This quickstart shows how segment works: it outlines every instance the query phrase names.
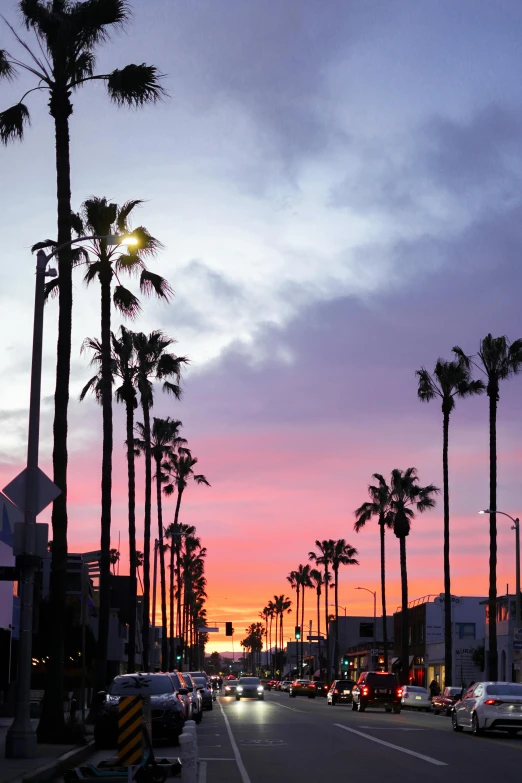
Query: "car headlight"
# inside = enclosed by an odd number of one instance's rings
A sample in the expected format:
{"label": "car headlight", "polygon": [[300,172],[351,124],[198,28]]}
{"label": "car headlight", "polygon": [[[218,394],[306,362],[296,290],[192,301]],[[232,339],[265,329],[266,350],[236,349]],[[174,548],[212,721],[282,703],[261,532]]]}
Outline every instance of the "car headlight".
{"label": "car headlight", "polygon": [[261,685],[257,687],[258,692],[262,692],[263,690],[263,685],[262,687]]}
{"label": "car headlight", "polygon": [[243,690],[243,686],[237,686],[237,691],[242,692]]}
{"label": "car headlight", "polygon": [[119,704],[119,701],[120,697],[115,695],[107,695],[106,698],[106,704],[109,705],[115,705]]}

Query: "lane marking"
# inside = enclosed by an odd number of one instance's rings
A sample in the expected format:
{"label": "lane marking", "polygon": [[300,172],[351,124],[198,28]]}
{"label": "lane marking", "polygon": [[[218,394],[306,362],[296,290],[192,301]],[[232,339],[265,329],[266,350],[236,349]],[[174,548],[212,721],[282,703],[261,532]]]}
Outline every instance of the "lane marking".
{"label": "lane marking", "polygon": [[433,758],[405,748],[380,739],[340,724],[332,724],[335,726],[349,732],[357,735],[374,742],[406,754],[420,759],[437,766],[448,766],[448,764]]}
{"label": "lane marking", "polygon": [[200,757],[200,761],[208,762],[211,761],[217,761],[236,762],[235,758],[209,757],[203,757],[205,758]]}
{"label": "lane marking", "polygon": [[236,761],[243,783],[251,783],[248,773],[243,762],[237,745],[232,732],[229,721],[222,706],[221,702],[218,703],[223,716]]}
{"label": "lane marking", "polygon": [[296,712],[302,713],[306,712],[304,710],[300,710],[295,708],[280,704],[276,702],[275,701],[274,706],[278,706],[282,708],[290,710]]}
{"label": "lane marking", "polygon": [[384,730],[385,731],[399,731],[408,732],[423,731],[428,730],[424,728],[413,728],[391,727],[365,726],[361,726],[358,727],[361,729],[379,730],[378,731]]}
{"label": "lane marking", "polygon": [[206,783],[207,777],[207,767],[206,763],[201,760],[200,760],[198,773],[198,783]]}

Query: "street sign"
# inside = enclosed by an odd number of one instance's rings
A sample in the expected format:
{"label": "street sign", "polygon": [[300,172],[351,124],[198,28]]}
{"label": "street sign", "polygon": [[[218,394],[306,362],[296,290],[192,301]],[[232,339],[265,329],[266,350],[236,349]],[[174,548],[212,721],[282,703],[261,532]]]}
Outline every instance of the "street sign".
{"label": "street sign", "polygon": [[16,581],[19,577],[19,572],[16,566],[0,566],[0,581]]}
{"label": "street sign", "polygon": [[215,627],[206,627],[202,626],[197,629],[199,633],[219,632],[219,628]]}
{"label": "street sign", "polygon": [[[40,468],[37,468],[37,503],[35,511],[37,515],[62,492],[46,475]],[[24,511],[26,506],[26,481],[29,470],[26,467],[22,472],[17,475],[2,491],[13,503],[19,510]]]}

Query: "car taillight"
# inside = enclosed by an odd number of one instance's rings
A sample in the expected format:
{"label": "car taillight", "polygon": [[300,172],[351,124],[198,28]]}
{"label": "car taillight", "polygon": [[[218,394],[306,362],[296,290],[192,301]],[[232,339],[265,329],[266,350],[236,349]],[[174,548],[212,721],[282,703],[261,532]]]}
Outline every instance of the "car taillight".
{"label": "car taillight", "polygon": [[365,686],[363,686],[362,690],[362,694],[363,696],[367,696],[369,693],[369,688]]}
{"label": "car taillight", "polygon": [[336,694],[338,694],[338,690],[336,689],[334,689],[333,693]]}
{"label": "car taillight", "polygon": [[492,698],[493,699],[488,699],[484,701],[485,706],[486,705],[489,705],[498,704],[502,702],[498,699]]}
{"label": "car taillight", "polygon": [[[409,694],[405,693],[407,694],[403,694],[403,698],[407,699],[408,697],[409,699]],[[398,694],[398,695],[402,695],[399,691]]]}
{"label": "car taillight", "polygon": [[400,697],[403,695],[403,689],[399,688],[398,690],[397,688],[397,696]]}

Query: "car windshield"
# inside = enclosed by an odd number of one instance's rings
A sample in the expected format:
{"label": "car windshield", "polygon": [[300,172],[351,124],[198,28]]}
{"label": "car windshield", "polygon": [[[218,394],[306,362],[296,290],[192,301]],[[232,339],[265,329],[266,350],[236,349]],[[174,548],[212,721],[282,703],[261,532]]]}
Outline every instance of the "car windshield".
{"label": "car windshield", "polygon": [[407,686],[407,690],[408,692],[419,693],[425,695],[427,695],[427,690],[421,687],[413,686]]}
{"label": "car windshield", "polygon": [[253,685],[257,685],[261,684],[259,678],[253,677],[242,677],[244,678],[240,678],[239,682],[242,684]]}
{"label": "car windshield", "polygon": [[225,684],[225,688],[226,687],[230,685],[235,685],[237,684],[237,680],[230,680]]}
{"label": "car windshield", "polygon": [[128,695],[156,695],[174,692],[174,686],[169,676],[160,674],[154,674],[150,675],[122,676],[114,679],[109,688],[109,694],[121,696]]}
{"label": "car windshield", "polygon": [[522,684],[498,683],[494,683],[486,687],[486,693],[489,695],[505,695],[522,697]]}

